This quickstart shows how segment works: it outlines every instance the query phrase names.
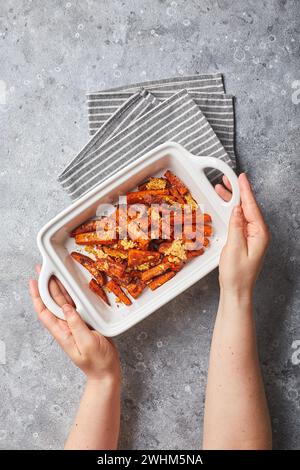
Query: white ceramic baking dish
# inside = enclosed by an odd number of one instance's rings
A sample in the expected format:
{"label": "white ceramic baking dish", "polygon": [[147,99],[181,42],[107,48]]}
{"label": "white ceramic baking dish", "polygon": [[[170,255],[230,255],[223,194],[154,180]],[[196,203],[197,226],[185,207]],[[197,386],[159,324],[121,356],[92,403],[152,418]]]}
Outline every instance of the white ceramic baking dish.
{"label": "white ceramic baking dish", "polygon": [[[234,206],[239,203],[239,189],[236,175],[228,165],[216,158],[194,156],[177,143],[168,142],[154,149],[101,183],[55,217],[40,230],[37,240],[43,259],[43,265],[39,280],[39,288],[43,303],[58,317],[63,318],[62,310],[51,297],[48,287],[50,276],[55,275],[62,282],[74,300],[77,310],[88,324],[106,336],[115,336],[125,331],[149,315],[192,285],[218,266],[220,254],[226,240],[229,217]],[[95,215],[99,204],[112,203],[129,191],[136,189],[137,185],[150,176],[161,176],[166,169],[170,169],[183,180],[201,207],[212,216],[214,233],[210,246],[202,256],[190,260],[180,272],[168,282],[153,292],[149,288],[129,307],[118,304],[113,300],[110,307],[100,300],[88,287],[89,273],[71,258],[70,254],[75,248],[74,240],[68,234],[77,226]],[[217,168],[229,178],[233,191],[231,202],[225,202],[219,197],[206,177],[204,170],[210,168]]]}

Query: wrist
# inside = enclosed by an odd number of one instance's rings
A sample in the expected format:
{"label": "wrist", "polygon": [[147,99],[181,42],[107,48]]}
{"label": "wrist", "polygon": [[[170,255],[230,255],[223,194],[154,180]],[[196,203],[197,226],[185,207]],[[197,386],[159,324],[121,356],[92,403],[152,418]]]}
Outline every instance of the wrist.
{"label": "wrist", "polygon": [[220,289],[220,303],[235,305],[248,306],[252,306],[253,292],[252,288],[225,288],[221,286]]}
{"label": "wrist", "polygon": [[100,376],[91,376],[87,375],[87,383],[86,381],[87,386],[98,387],[103,387],[107,388],[114,387],[112,388],[119,387],[120,387],[121,382],[121,378],[120,374],[114,373],[108,373]]}
{"label": "wrist", "polygon": [[119,366],[111,370],[104,371],[100,373],[94,374],[96,373],[87,373],[86,375],[88,384],[103,385],[113,385],[115,386],[121,383],[121,371]]}

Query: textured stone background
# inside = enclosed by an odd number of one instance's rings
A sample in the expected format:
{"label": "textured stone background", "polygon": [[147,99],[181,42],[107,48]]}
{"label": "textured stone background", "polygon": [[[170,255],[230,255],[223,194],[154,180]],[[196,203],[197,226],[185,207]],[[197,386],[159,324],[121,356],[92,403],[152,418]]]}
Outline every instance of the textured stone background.
{"label": "textured stone background", "polygon": [[[237,149],[241,168],[249,173],[273,235],[273,240],[256,293],[257,326],[261,357],[271,410],[276,448],[299,448],[300,395],[300,355],[292,348],[300,338],[299,319],[299,273],[296,236],[299,231],[299,172],[299,126],[300,94],[293,87],[299,87],[299,2],[295,0],[242,0],[238,2],[227,0],[176,1],[152,0],[100,0],[78,1],[7,0],[0,3],[1,69],[0,74],[1,160],[1,280],[0,379],[1,399],[0,448],[53,449],[62,447],[83,388],[83,378],[35,319],[27,291],[27,282],[39,257],[35,241],[37,230],[70,202],[56,182],[56,175],[85,143],[88,137],[84,92],[137,81],[179,75],[220,71],[225,75],[227,92],[236,95]],[[218,299],[217,273],[214,272],[138,326],[132,329],[118,339],[124,370],[121,448],[196,449],[201,440],[204,396],[209,348]]]}

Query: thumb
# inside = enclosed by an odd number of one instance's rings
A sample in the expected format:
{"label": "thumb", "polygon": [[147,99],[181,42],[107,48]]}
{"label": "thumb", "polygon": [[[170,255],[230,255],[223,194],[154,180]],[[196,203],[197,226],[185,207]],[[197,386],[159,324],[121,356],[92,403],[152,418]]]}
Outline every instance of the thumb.
{"label": "thumb", "polygon": [[85,350],[90,347],[94,339],[93,335],[91,331],[83,320],[73,306],[69,304],[65,304],[62,308],[64,313],[65,318],[70,329],[76,344],[80,352],[80,353],[84,353]]}
{"label": "thumb", "polygon": [[230,218],[229,227],[228,233],[227,244],[230,248],[236,248],[241,249],[246,247],[246,240],[244,230],[244,226],[245,222],[241,206],[236,206],[233,210]]}

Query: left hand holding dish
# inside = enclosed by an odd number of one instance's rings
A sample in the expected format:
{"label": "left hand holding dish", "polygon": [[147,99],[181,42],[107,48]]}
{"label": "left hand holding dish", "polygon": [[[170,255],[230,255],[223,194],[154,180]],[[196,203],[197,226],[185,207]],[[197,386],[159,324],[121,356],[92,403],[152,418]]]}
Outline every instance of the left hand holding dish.
{"label": "left hand holding dish", "polygon": [[[40,321],[45,326],[74,364],[84,372],[88,380],[102,380],[108,378],[120,377],[120,365],[117,348],[110,339],[106,338],[98,332],[90,329],[82,319],[75,309],[74,302],[60,282],[56,278],[51,278],[49,287],[50,292],[54,300],[63,310],[66,320],[59,319],[50,311],[45,306],[40,296],[37,280],[30,279],[29,288],[33,304]],[[36,268],[38,275],[40,272],[40,265]]]}

